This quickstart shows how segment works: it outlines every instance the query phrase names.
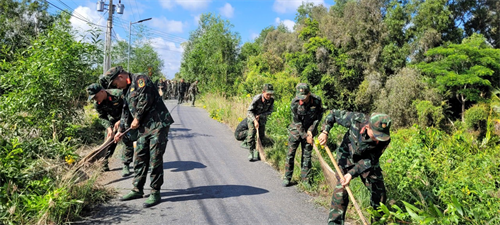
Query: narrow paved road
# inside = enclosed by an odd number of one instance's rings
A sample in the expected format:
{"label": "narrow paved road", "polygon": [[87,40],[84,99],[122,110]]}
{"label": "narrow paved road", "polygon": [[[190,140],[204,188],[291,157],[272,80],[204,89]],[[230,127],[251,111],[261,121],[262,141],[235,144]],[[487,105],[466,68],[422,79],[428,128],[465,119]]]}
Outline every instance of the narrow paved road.
{"label": "narrow paved road", "polygon": [[[281,186],[280,174],[268,165],[262,162],[247,162],[247,149],[242,149],[234,138],[232,131],[225,125],[211,119],[205,110],[181,104],[174,109],[176,101],[167,101],[166,105],[170,109],[175,122],[171,127],[169,135],[169,140],[164,158],[165,182],[162,188],[162,202],[157,206],[146,209],[141,207],[146,198],[123,202],[114,200],[109,204],[102,207],[97,213],[83,223],[90,224],[140,224],[144,225],[155,224],[326,224],[328,213],[326,209],[314,204],[312,197],[298,191],[295,186],[286,188]],[[119,196],[128,192],[132,188],[131,177],[125,178],[120,178],[121,168],[119,160],[115,159],[112,165],[112,171],[107,174],[106,186],[118,188]],[[149,177],[144,192],[149,193]]]}

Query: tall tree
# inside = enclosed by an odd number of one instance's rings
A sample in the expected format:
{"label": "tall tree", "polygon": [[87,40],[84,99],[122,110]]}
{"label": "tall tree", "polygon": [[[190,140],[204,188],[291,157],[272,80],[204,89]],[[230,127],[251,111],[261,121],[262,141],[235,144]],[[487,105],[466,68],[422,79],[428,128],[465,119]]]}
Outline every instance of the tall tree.
{"label": "tall tree", "polygon": [[239,50],[240,40],[239,34],[231,31],[232,25],[229,21],[221,19],[220,16],[209,13],[201,15],[198,27],[195,31],[191,32],[189,40],[186,46],[181,65],[181,73],[183,77],[192,80],[197,79],[201,80],[204,84],[201,88],[205,88],[226,93],[233,91],[232,86],[237,77],[241,76],[241,71],[237,61],[237,55]]}
{"label": "tall tree", "polygon": [[487,96],[489,92],[489,88],[492,87],[492,79],[496,79],[500,74],[500,49],[494,49],[488,44],[483,36],[478,34],[474,34],[470,38],[464,39],[461,44],[451,44],[431,49],[427,51],[426,56],[432,59],[428,62],[422,62],[416,66],[426,75],[430,76],[433,82],[443,94],[447,94],[449,98],[456,98],[460,104],[461,117],[463,122],[467,103],[473,103],[484,100]]}

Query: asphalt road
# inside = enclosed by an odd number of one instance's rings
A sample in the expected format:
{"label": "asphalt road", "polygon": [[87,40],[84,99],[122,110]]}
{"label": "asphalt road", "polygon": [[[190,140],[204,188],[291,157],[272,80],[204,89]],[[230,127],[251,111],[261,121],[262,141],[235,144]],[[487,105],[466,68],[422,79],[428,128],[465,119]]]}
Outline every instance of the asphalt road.
{"label": "asphalt road", "polygon": [[[176,101],[165,102],[176,122],[170,127],[169,140],[164,158],[165,182],[161,189],[162,202],[158,205],[151,208],[144,209],[142,205],[146,198],[123,202],[116,199],[103,206],[92,216],[86,219],[83,223],[88,224],[139,224],[143,225],[156,224],[326,224],[328,213],[326,209],[315,204],[312,197],[304,193],[299,192],[296,186],[288,187],[282,187],[280,174],[264,162],[248,162],[247,157],[248,151],[239,146],[240,142],[236,141],[231,130],[225,125],[211,119],[206,111],[199,108],[191,107],[187,104],[175,107]],[[105,186],[114,187],[119,191],[118,197],[129,192],[132,187],[131,177],[122,178],[117,152],[111,165],[112,171],[106,173]],[[150,191],[148,178],[145,188],[146,195]]]}

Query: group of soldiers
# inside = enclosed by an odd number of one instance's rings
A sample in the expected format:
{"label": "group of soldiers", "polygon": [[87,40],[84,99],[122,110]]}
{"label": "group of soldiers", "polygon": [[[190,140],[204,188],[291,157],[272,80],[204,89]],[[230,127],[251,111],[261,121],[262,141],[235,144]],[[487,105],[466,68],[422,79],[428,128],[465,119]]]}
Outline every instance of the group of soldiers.
{"label": "group of soldiers", "polygon": [[179,82],[175,80],[165,80],[161,79],[158,83],[158,87],[160,94],[164,100],[173,99],[178,99],[178,104],[182,104],[184,102],[191,101],[192,106],[194,106],[196,99],[196,95],[199,94],[198,84],[198,80],[192,83],[186,82],[182,78]]}
{"label": "group of soldiers", "polygon": [[108,70],[104,75],[99,77],[99,82],[92,84],[87,87],[89,98],[95,101],[94,105],[107,132],[107,140],[114,139],[114,143],[109,147],[104,160],[103,170],[109,171],[108,160],[113,153],[119,140],[124,142],[125,147],[122,159],[123,163],[122,176],[130,176],[130,163],[134,162],[134,168],[133,189],[119,200],[126,201],[144,197],[144,187],[147,175],[150,169],[151,193],[143,205],[147,208],[159,204],[161,200],[160,190],[164,181],[163,158],[168,140],[168,134],[170,126],[174,121],[158,92],[157,86],[145,75],[138,75],[127,72],[120,65]]}
{"label": "group of soldiers", "polygon": [[[340,181],[335,188],[332,196],[328,224],[343,224],[349,201],[348,194],[345,188],[352,179],[359,176],[371,193],[371,206],[376,209],[381,203],[385,203],[386,197],[386,191],[383,179],[382,171],[379,164],[379,159],[390,142],[390,132],[391,120],[388,115],[380,113],[374,113],[370,115],[342,110],[332,109],[327,116],[319,131],[318,128],[319,122],[322,118],[323,112],[321,98],[311,93],[308,83],[299,83],[296,87],[296,95],[291,104],[292,121],[288,128],[288,151],[285,163],[285,172],[282,184],[285,188],[290,186],[294,168],[294,160],[297,149],[300,145],[302,150],[301,163],[301,181],[305,186],[310,186],[311,156],[314,143],[312,138],[319,134],[318,139],[321,145],[325,145],[327,141],[329,132],[334,123],[348,128],[337,151],[337,162],[345,176],[341,177],[337,173],[337,179]],[[242,147],[249,149],[248,160],[253,161],[259,160],[259,153],[255,149],[256,135],[259,131],[259,137],[265,137],[265,125],[274,108],[273,88],[272,84],[264,84],[262,92],[254,97],[248,109],[246,118],[238,126],[235,131],[236,140],[243,140]]]}
{"label": "group of soldiers", "polygon": [[[86,87],[90,99],[95,101],[94,105],[106,129],[108,140],[114,138],[114,144],[109,148],[104,161],[104,170],[109,170],[108,159],[113,153],[119,141],[123,141],[125,147],[122,159],[123,164],[122,175],[126,176],[130,175],[130,163],[134,162],[134,170],[133,189],[120,200],[125,201],[144,197],[144,187],[149,168],[151,168],[151,192],[143,207],[150,207],[160,203],[160,190],[164,181],[163,158],[167,144],[170,125],[174,122],[162,99],[167,92],[167,98],[175,97],[175,93],[168,90],[178,90],[178,103],[181,103],[188,86],[182,78],[180,82],[163,81],[157,86],[146,76],[129,73],[119,66],[109,69],[104,75],[99,77],[99,82]],[[337,161],[344,175],[337,177],[341,182],[334,188],[328,222],[330,224],[343,224],[349,200],[345,188],[353,178],[359,176],[371,193],[371,206],[376,208],[387,199],[379,159],[390,142],[390,132],[391,120],[388,115],[379,113],[366,114],[334,109],[330,111],[319,131],[318,126],[324,112],[321,98],[311,93],[308,83],[299,83],[296,87],[296,94],[291,103],[292,122],[288,127],[288,151],[285,163],[285,172],[282,184],[285,188],[290,186],[294,168],[294,160],[297,148],[301,145],[301,181],[305,185],[310,185],[311,159],[313,144],[313,137],[319,134],[318,139],[321,145],[326,144],[329,132],[335,122],[348,129],[337,151]],[[274,112],[274,88],[272,84],[264,84],[262,92],[254,97],[248,109],[246,119],[240,123],[235,133],[236,139],[243,140],[242,147],[250,149],[248,158],[251,162],[259,160],[259,154],[256,150],[256,134],[259,133],[259,137],[265,137],[265,126],[269,117]],[[198,91],[196,80],[190,87],[194,105],[195,97]],[[159,94],[158,87],[164,92]]]}

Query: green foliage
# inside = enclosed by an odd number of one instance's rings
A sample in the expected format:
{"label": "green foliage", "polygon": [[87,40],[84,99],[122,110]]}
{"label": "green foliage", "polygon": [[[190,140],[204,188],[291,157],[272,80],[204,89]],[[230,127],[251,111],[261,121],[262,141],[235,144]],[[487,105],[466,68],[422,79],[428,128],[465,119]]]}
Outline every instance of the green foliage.
{"label": "green foliage", "polygon": [[[388,198],[396,202],[405,201],[416,205],[421,208],[417,210],[413,207],[406,207],[414,222],[439,223],[454,223],[462,224],[477,223],[482,224],[494,219],[498,220],[498,209],[500,205],[498,198],[498,190],[495,184],[500,178],[498,169],[500,150],[496,145],[488,145],[484,146],[479,143],[469,134],[460,130],[450,135],[433,128],[422,129],[417,126],[409,129],[401,129],[391,135],[392,143],[381,158],[381,165],[385,173],[386,186],[389,194]],[[470,206],[467,213],[453,212],[458,207]],[[412,210],[417,216],[412,215],[408,209]]]}
{"label": "green foliage", "polygon": [[91,78],[92,71],[90,68],[93,62],[89,61],[96,48],[92,45],[74,41],[69,32],[69,27],[63,22],[59,22],[38,39],[33,41],[33,45],[26,51],[17,55],[17,61],[12,63],[2,62],[0,66],[7,73],[0,75],[0,86],[5,92],[0,98],[0,123],[9,127],[12,135],[19,134],[21,128],[41,129],[42,135],[51,134],[53,138],[57,138],[74,116],[75,110],[81,108],[83,103],[86,99],[86,94],[82,85],[88,83]]}
{"label": "green foliage", "polygon": [[418,123],[420,127],[434,126],[439,127],[442,123],[444,119],[443,108],[440,106],[434,106],[432,102],[431,101],[423,100],[415,100],[412,105],[414,106],[417,112],[418,116]]}
{"label": "green foliage", "polygon": [[233,25],[217,16],[210,14],[201,14],[198,28],[191,33],[189,41],[186,46],[181,65],[181,71],[182,77],[191,80],[202,80],[204,84],[200,88],[204,90],[209,90],[217,92],[234,93],[232,85],[239,75],[241,70],[237,61],[237,53],[239,49],[240,37],[238,34],[231,31]]}
{"label": "green foliage", "polygon": [[464,119],[463,115],[465,111],[465,105],[468,101],[473,103],[484,100],[484,92],[488,91],[492,84],[488,78],[494,75],[498,76],[498,72],[494,71],[500,71],[500,50],[490,48],[481,35],[475,35],[466,39],[460,44],[452,44],[431,49],[425,54],[433,59],[431,62],[422,62],[416,66],[426,75],[433,77],[432,81],[443,94],[447,93],[449,98],[454,98],[459,95],[458,99],[461,106],[462,121]]}
{"label": "green foliage", "polygon": [[477,104],[465,111],[465,122],[466,126],[468,129],[475,130],[486,131],[486,126],[489,114],[489,106],[486,104]]}

